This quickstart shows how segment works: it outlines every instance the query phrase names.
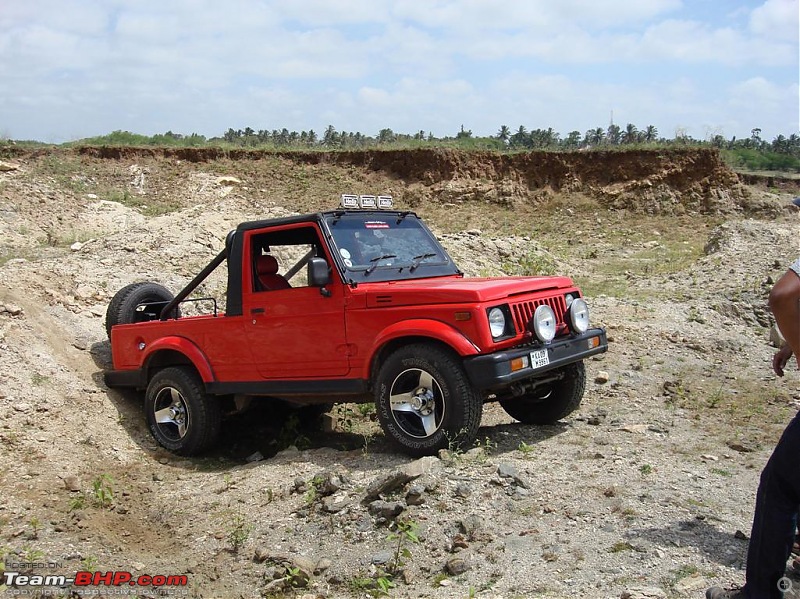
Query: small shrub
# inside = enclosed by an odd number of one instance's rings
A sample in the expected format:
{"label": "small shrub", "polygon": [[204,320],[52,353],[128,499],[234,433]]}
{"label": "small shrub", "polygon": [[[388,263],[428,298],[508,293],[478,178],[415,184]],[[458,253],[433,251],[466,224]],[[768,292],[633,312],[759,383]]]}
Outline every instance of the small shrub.
{"label": "small shrub", "polygon": [[96,506],[103,508],[111,506],[114,500],[113,483],[114,482],[111,476],[107,474],[102,474],[93,481],[93,499]]}
{"label": "small shrub", "polygon": [[245,517],[241,514],[234,514],[229,521],[227,532],[227,539],[233,552],[236,553],[242,548],[247,541],[253,529],[252,524],[248,523]]}

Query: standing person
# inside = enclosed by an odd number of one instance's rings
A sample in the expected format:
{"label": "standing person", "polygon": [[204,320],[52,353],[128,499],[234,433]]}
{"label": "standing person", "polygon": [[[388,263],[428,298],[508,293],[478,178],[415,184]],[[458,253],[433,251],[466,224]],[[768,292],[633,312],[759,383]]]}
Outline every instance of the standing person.
{"label": "standing person", "polygon": [[[783,579],[787,560],[790,555],[795,535],[798,509],[800,505],[800,411],[784,432],[762,472],[757,494],[755,510],[747,557],[745,586],[738,590],[726,590],[719,587],[708,588],[705,599],[781,599],[792,582]],[[773,357],[773,369],[778,376],[784,376],[784,370],[792,357],[800,369],[800,257],[774,286],[770,293],[769,304],[778,326],[786,342]]]}

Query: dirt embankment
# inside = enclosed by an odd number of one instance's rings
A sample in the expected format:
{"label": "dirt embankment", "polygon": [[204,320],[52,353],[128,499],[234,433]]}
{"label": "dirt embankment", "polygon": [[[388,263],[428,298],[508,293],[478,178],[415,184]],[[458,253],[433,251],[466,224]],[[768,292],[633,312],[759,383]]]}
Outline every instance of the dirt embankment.
{"label": "dirt embankment", "polygon": [[[183,161],[197,164],[225,161],[258,163],[277,159],[299,167],[331,167],[379,173],[399,181],[407,193],[398,194],[413,206],[429,201],[457,202],[479,200],[510,206],[523,202],[546,202],[559,194],[582,193],[589,195],[607,208],[652,214],[683,214],[687,213],[722,214],[738,212],[768,213],[775,208],[754,199],[738,176],[724,164],[715,149],[674,149],[614,151],[500,153],[484,151],[462,151],[449,149],[381,150],[334,152],[273,151],[211,148],[79,147],[68,151],[84,158],[120,161],[162,160]],[[8,148],[9,155],[26,156],[26,150]]]}
{"label": "dirt embankment", "polygon": [[594,151],[563,153],[551,152],[530,152],[507,154],[485,151],[463,151],[439,148],[407,150],[377,150],[334,152],[271,151],[239,149],[203,148],[79,147],[74,151],[81,155],[107,159],[133,159],[137,157],[172,158],[198,163],[225,159],[236,160],[258,160],[276,156],[302,164],[331,164],[383,171],[409,182],[437,183],[458,178],[466,178],[496,180],[511,177],[521,177],[531,188],[549,186],[557,190],[570,186],[575,179],[586,185],[605,185],[657,177],[682,187],[705,180],[723,185],[734,185],[738,177],[722,163],[717,152],[711,149],[604,151]]}

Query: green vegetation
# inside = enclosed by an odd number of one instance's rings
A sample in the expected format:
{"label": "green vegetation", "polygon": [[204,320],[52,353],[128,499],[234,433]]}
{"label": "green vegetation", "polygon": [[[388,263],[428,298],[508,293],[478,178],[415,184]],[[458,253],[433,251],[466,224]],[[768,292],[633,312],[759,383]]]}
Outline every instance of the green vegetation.
{"label": "green vegetation", "polygon": [[[495,135],[480,137],[463,127],[453,136],[436,137],[431,131],[422,130],[412,133],[395,133],[392,129],[384,128],[374,135],[337,130],[330,124],[321,135],[312,130],[298,132],[281,129],[230,128],[222,135],[209,138],[196,133],[187,135],[171,132],[149,136],[118,130],[105,135],[69,142],[64,146],[127,146],[150,147],[210,147],[232,149],[305,150],[415,149],[432,147],[515,152],[532,150],[559,151],[594,149],[711,147],[719,149],[724,160],[734,169],[800,172],[800,135],[793,133],[788,136],[778,135],[770,142],[761,139],[761,128],[752,128],[750,137],[729,139],[716,135],[703,140],[694,139],[679,129],[672,138],[661,137],[656,127],[649,125],[641,129],[631,122],[622,127],[613,123],[606,127],[596,127],[583,132],[574,129],[564,136],[551,128],[529,130],[522,124],[513,131],[506,125],[501,126]],[[13,145],[28,146],[44,145],[37,142],[0,141],[0,157]]]}
{"label": "green vegetation", "polygon": [[92,555],[84,557],[81,561],[81,568],[86,571],[91,572],[95,572],[97,568],[98,558]]}
{"label": "green vegetation", "polygon": [[177,134],[170,131],[163,134],[157,134],[153,136],[147,136],[124,131],[117,130],[109,134],[80,140],[81,145],[138,146],[169,146],[192,147],[205,146],[208,141],[204,136],[193,133],[188,136]]}
{"label": "green vegetation", "polygon": [[528,460],[532,458],[535,448],[534,446],[528,444],[523,441],[519,443],[518,449],[522,454],[524,459]]}
{"label": "green vegetation", "polygon": [[107,474],[102,474],[93,481],[93,499],[96,506],[103,508],[111,506],[114,500],[113,485],[114,482],[111,476]]}
{"label": "green vegetation", "polygon": [[230,518],[227,528],[227,539],[231,547],[232,553],[237,553],[244,545],[248,539],[254,527],[246,519],[242,514],[233,514]]}
{"label": "green vegetation", "polygon": [[311,505],[320,499],[320,488],[324,482],[323,478],[319,476],[316,476],[309,481],[307,490],[304,495],[304,501],[307,505]]}
{"label": "green vegetation", "polygon": [[41,522],[38,517],[34,516],[29,521],[31,529],[31,533],[30,538],[34,539],[38,539],[39,531],[41,530],[42,526]]}
{"label": "green vegetation", "polygon": [[501,269],[510,276],[530,276],[555,275],[557,270],[556,265],[551,257],[543,253],[538,253],[534,250],[528,250],[525,254],[508,259],[502,262]]}
{"label": "green vegetation", "polygon": [[724,150],[720,153],[724,161],[732,168],[736,170],[761,171],[800,172],[800,158],[796,153],[782,153],[760,148],[749,148],[739,147],[728,150]]}
{"label": "green vegetation", "polygon": [[387,536],[387,540],[394,543],[394,550],[393,557],[388,566],[389,573],[394,575],[400,572],[405,563],[405,559],[411,558],[411,552],[407,545],[411,544],[415,544],[420,542],[418,535],[418,527],[417,523],[411,520],[399,520],[394,523],[396,531],[391,533]]}

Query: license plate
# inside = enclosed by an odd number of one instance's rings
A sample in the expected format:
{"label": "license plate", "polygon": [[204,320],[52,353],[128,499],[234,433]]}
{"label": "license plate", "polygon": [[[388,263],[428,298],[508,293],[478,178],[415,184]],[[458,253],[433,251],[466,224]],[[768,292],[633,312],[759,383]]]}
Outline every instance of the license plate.
{"label": "license plate", "polygon": [[531,367],[534,369],[539,368],[545,366],[549,364],[549,354],[547,349],[543,349],[541,350],[537,350],[530,353]]}

